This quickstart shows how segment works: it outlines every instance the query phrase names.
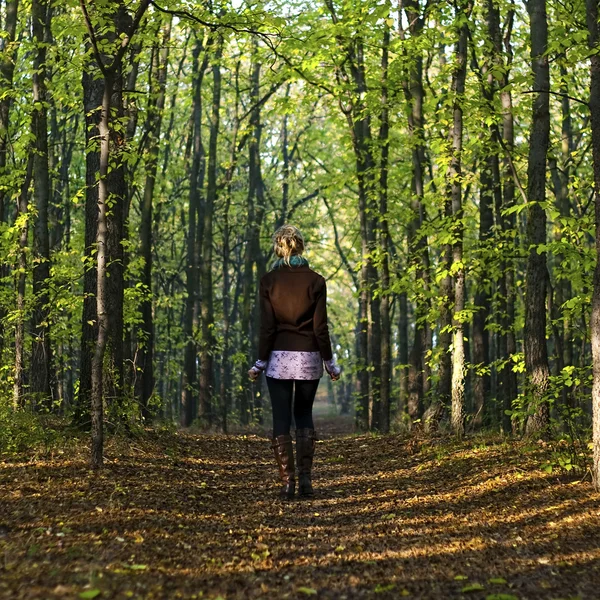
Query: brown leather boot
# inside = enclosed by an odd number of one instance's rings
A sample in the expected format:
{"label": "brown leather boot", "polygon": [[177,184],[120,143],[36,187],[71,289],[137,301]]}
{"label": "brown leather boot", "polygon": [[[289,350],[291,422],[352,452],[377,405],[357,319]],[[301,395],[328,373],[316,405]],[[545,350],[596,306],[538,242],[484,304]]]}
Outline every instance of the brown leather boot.
{"label": "brown leather boot", "polygon": [[292,437],[290,434],[284,434],[272,439],[272,446],[279,469],[279,474],[283,485],[280,491],[280,497],[283,499],[293,499],[295,491],[295,472]]}
{"label": "brown leather boot", "polygon": [[305,428],[300,429],[296,429],[296,447],[298,474],[298,493],[300,497],[310,498],[314,496],[311,473],[317,437],[314,429]]}

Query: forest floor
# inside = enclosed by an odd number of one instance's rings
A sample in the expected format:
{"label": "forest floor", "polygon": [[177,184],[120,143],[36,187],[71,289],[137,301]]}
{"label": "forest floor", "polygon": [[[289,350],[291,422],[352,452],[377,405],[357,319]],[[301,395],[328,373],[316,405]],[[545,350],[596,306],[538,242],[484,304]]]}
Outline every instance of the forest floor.
{"label": "forest floor", "polygon": [[97,474],[89,470],[85,445],[27,458],[0,460],[0,598],[15,599],[91,598],[140,599],[194,598],[231,600],[244,598],[295,599],[312,597],[324,599],[397,598],[503,600],[600,598],[600,497],[589,484],[540,470],[546,451],[543,446],[474,437],[463,442],[351,434],[349,419],[321,417],[316,424],[322,434],[316,450],[314,481],[317,495],[313,500],[282,502],[277,499],[276,471],[266,435],[200,435],[187,432],[152,433],[138,441],[111,440],[107,445],[105,469]]}

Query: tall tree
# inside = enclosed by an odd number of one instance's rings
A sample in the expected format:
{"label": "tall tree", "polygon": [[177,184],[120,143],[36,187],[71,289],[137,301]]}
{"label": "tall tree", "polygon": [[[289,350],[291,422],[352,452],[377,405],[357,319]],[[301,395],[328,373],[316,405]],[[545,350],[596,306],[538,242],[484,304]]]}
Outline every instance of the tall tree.
{"label": "tall tree", "polygon": [[512,98],[509,82],[509,75],[512,64],[513,53],[511,40],[515,13],[514,4],[510,4],[504,28],[504,57],[502,73],[499,83],[502,112],[502,141],[505,151],[502,168],[502,202],[499,219],[505,243],[509,249],[508,258],[502,262],[502,273],[499,284],[501,323],[501,330],[499,336],[499,358],[506,362],[501,372],[500,392],[502,412],[502,426],[505,433],[511,432],[511,418],[509,414],[513,401],[517,396],[517,377],[512,367],[511,358],[517,351],[515,331],[515,261],[511,257],[515,244],[512,236],[515,226],[514,214],[507,215],[503,214],[514,205],[516,187],[511,158],[514,148],[514,124]]}
{"label": "tall tree", "polygon": [[526,281],[524,347],[532,414],[527,419],[526,430],[528,434],[543,433],[549,425],[549,407],[545,397],[549,380],[549,369],[546,339],[546,299],[548,274],[546,263],[546,253],[541,247],[546,241],[545,189],[547,157],[550,129],[549,93],[550,87],[550,77],[547,51],[548,45],[548,28],[546,8],[546,0],[528,0],[527,7],[530,17],[531,58],[534,77],[534,96],[529,148],[527,195],[528,202],[527,235],[528,255]]}
{"label": "tall tree", "polygon": [[47,92],[47,67],[46,62],[48,37],[47,32],[50,28],[51,8],[47,0],[32,0],[31,7],[32,39],[34,47],[33,72],[32,81],[33,87],[32,134],[34,139],[33,150],[34,155],[33,164],[34,201],[36,212],[34,224],[33,249],[33,296],[34,304],[32,326],[33,330],[30,389],[36,400],[50,408],[51,390],[52,351],[50,333],[49,305],[50,265],[50,245],[48,223],[48,215],[51,191],[50,185],[48,145]]}
{"label": "tall tree", "polygon": [[[412,169],[411,184],[412,197],[411,201],[412,219],[408,227],[408,244],[410,260],[415,267],[416,288],[419,292],[415,295],[414,334],[413,343],[409,355],[408,384],[408,399],[407,403],[408,415],[413,422],[422,416],[427,368],[425,355],[429,340],[428,327],[425,317],[428,310],[427,294],[429,286],[429,255],[427,238],[422,228],[425,217],[424,197],[425,191],[425,175],[424,171],[426,167],[424,129],[424,103],[425,95],[423,83],[423,51],[418,41],[423,33],[425,19],[419,0],[405,0],[404,4],[410,39],[415,41],[408,51],[409,60],[408,77],[404,79],[403,87],[408,106],[408,130],[412,140],[411,165]],[[400,34],[404,39],[405,33],[401,28]],[[402,23],[401,13],[398,20]]]}
{"label": "tall tree", "polygon": [[[195,327],[197,320],[196,304],[198,293],[198,237],[197,224],[199,217],[200,193],[200,174],[204,153],[202,142],[202,83],[208,60],[208,53],[204,48],[203,39],[198,38],[194,47],[192,79],[193,91],[192,138],[193,153],[190,174],[190,183],[188,209],[188,225],[186,251],[186,290],[187,294],[185,307],[184,328],[185,349],[184,354],[184,368],[181,392],[181,423],[185,426],[191,425],[196,416],[197,382]],[[200,65],[200,54],[204,50],[203,60]]]}
{"label": "tall tree", "polygon": [[141,377],[141,388],[140,401],[144,418],[148,419],[152,416],[149,407],[149,402],[154,391],[154,331],[153,312],[152,275],[153,241],[152,237],[153,227],[153,203],[158,165],[159,147],[165,103],[167,74],[172,18],[169,18],[163,27],[161,48],[154,48],[153,54],[151,87],[149,91],[150,97],[148,116],[148,144],[146,166],[146,174],[141,212],[140,238],[141,242],[140,252],[144,261],[142,276],[142,282],[145,288],[145,295],[141,305],[143,340],[140,359]]}
{"label": "tall tree", "polygon": [[[96,309],[98,325],[98,333],[91,367],[92,391],[91,395],[92,411],[92,465],[95,469],[102,467],[104,436],[103,426],[104,402],[104,356],[110,334],[109,291],[107,279],[107,267],[109,232],[107,215],[110,196],[109,182],[112,135],[114,128],[111,112],[116,81],[121,75],[123,59],[128,46],[139,25],[141,20],[149,5],[150,0],[141,0],[135,15],[128,26],[118,32],[120,43],[114,55],[107,59],[102,56],[95,29],[85,0],[79,0],[95,58],[103,77],[102,111],[98,127],[100,138],[100,155],[98,177],[98,208],[96,246]],[[126,19],[117,19],[117,23],[122,26]],[[122,14],[124,7],[120,3],[118,12]]]}
{"label": "tall tree", "polygon": [[[0,177],[4,180],[7,176],[7,161],[9,141],[9,119],[13,96],[11,92],[13,85],[13,81],[17,51],[16,37],[18,8],[19,4],[18,0],[7,0],[5,4],[5,16],[3,34],[0,38],[0,84],[5,92],[0,100]],[[5,345],[5,333],[4,318],[6,311],[5,306],[0,306],[0,358]],[[0,186],[0,224],[6,221],[6,198],[7,194],[4,186]],[[0,279],[7,275],[7,265],[0,261]]]}
{"label": "tall tree", "polygon": [[384,25],[381,65],[382,80],[381,99],[382,108],[380,118],[379,142],[381,147],[380,168],[380,205],[379,242],[381,254],[381,286],[382,290],[381,303],[381,370],[380,399],[381,411],[379,426],[382,432],[387,433],[390,427],[390,420],[391,356],[392,347],[391,343],[390,282],[389,256],[390,250],[388,206],[389,133],[389,99],[388,80],[389,58],[390,28],[386,21]]}
{"label": "tall tree", "polygon": [[586,0],[586,14],[588,33],[588,42],[591,52],[590,59],[591,63],[590,72],[590,97],[589,104],[591,120],[594,186],[596,264],[594,272],[592,305],[591,336],[593,363],[592,403],[593,435],[593,456],[592,477],[596,489],[600,489],[600,55],[598,51],[600,47],[600,0]]}
{"label": "tall tree", "polygon": [[452,251],[454,280],[454,305],[452,351],[452,402],[451,421],[454,433],[461,436],[464,432],[465,401],[464,396],[465,383],[464,313],[466,298],[465,271],[463,260],[463,240],[464,236],[462,182],[463,116],[463,108],[467,63],[468,37],[468,17],[473,5],[467,0],[456,5],[456,21],[458,25],[458,40],[456,44],[455,65],[452,78],[453,110],[453,120],[450,134],[451,154],[448,176],[452,209],[454,242]]}
{"label": "tall tree", "polygon": [[215,333],[212,272],[213,268],[213,221],[217,191],[218,149],[217,145],[220,125],[221,95],[221,60],[224,42],[221,33],[215,36],[212,68],[213,82],[207,176],[207,185],[206,200],[203,210],[203,231],[202,258],[200,266],[202,298],[201,321],[202,325],[201,338],[201,365],[199,387],[199,417],[209,424],[212,419],[212,399],[214,392],[214,355],[216,339]]}

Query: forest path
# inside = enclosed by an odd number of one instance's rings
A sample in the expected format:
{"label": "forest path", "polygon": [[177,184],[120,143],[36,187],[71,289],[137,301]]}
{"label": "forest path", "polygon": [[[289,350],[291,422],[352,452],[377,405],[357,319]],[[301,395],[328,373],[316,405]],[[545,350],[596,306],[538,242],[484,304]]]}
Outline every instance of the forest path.
{"label": "forest path", "polygon": [[327,435],[352,426],[347,422],[317,416],[325,438],[318,443],[315,461],[315,500],[283,503],[277,499],[276,470],[266,436],[225,436],[161,433],[135,442],[109,441],[105,469],[97,475],[88,470],[85,446],[28,462],[0,461],[0,597],[12,600],[40,598],[114,598],[293,599],[309,597],[340,600],[359,598],[491,599],[498,600],[600,598],[600,498],[587,483],[572,483],[538,470],[543,450],[527,450],[520,444],[413,442],[395,436]]}

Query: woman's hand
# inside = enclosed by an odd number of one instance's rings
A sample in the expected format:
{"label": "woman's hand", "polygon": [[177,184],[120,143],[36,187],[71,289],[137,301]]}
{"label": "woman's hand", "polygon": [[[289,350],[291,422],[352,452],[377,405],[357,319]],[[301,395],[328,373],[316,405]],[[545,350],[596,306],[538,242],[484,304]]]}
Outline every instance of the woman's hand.
{"label": "woman's hand", "polygon": [[333,382],[340,379],[341,372],[341,368],[337,365],[334,358],[324,362],[325,368]]}
{"label": "woman's hand", "polygon": [[248,372],[248,375],[251,381],[256,381],[261,373],[265,370],[267,365],[267,361],[257,360],[253,366]]}

